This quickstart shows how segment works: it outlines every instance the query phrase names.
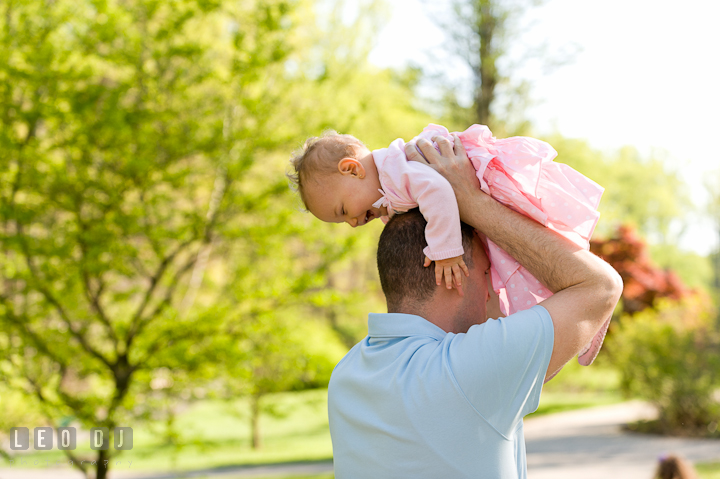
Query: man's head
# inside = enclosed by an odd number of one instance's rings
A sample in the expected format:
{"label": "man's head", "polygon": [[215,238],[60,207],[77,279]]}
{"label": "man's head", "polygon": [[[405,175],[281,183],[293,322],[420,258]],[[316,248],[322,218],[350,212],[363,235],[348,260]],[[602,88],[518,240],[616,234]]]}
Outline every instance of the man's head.
{"label": "man's head", "polygon": [[[455,289],[449,290],[436,284],[434,266],[423,267],[424,254],[423,250],[427,245],[425,238],[426,221],[418,209],[413,209],[404,214],[394,216],[388,223],[382,233],[378,245],[377,262],[382,288],[385,295],[389,312],[417,314],[434,323],[447,331],[461,332],[471,325],[485,321],[485,309],[488,296],[485,273],[489,267],[489,262],[479,238],[471,227],[462,223],[463,258],[470,271],[470,277],[463,279],[464,296],[460,297]],[[434,318],[435,312],[444,312],[441,316]]]}

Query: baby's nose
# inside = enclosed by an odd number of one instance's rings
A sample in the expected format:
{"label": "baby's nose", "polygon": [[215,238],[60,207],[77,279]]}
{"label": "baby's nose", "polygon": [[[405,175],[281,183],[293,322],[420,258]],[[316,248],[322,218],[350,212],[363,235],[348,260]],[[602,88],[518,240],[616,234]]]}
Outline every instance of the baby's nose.
{"label": "baby's nose", "polygon": [[357,218],[351,218],[347,220],[347,222],[350,226],[354,228],[358,226],[358,222],[359,223]]}

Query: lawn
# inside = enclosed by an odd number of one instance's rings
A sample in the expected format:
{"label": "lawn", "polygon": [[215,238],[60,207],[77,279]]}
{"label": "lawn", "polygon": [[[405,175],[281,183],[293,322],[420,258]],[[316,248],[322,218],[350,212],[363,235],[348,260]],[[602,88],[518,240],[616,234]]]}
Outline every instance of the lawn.
{"label": "lawn", "polygon": [[619,375],[617,371],[605,365],[596,363],[588,367],[581,366],[573,359],[563,369],[557,376],[544,385],[538,410],[530,416],[536,416],[571,410],[598,406],[621,402],[623,398],[619,392]]}
{"label": "lawn", "polygon": [[[332,459],[332,451],[327,418],[326,390],[308,391],[273,395],[272,400],[278,412],[283,413],[283,417],[262,416],[261,421],[263,447],[259,450],[252,450],[250,443],[250,432],[247,400],[239,400],[230,405],[217,401],[202,401],[192,405],[178,416],[177,423],[181,444],[177,447],[162,442],[160,434],[147,427],[134,427],[134,447],[113,459],[112,467],[116,470],[189,470],[232,465],[310,460]],[[60,450],[44,452],[35,452],[16,457],[15,465],[19,467],[46,467],[47,463],[54,464],[57,460],[67,462],[66,458]],[[79,437],[77,455],[89,454],[89,442]],[[116,460],[121,462],[114,466]]]}
{"label": "lawn", "polygon": [[720,462],[715,462],[711,463],[701,463],[696,465],[696,469],[699,475],[699,479],[720,479]]}

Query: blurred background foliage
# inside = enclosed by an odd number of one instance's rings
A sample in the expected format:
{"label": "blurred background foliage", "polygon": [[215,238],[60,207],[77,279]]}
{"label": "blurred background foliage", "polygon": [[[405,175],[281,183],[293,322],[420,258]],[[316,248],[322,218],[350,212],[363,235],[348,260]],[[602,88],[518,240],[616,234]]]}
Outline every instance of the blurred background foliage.
{"label": "blurred background foliage", "polygon": [[627,395],[646,399],[657,406],[660,414],[658,420],[634,425],[635,429],[646,432],[659,432],[667,434],[711,436],[718,437],[718,421],[720,417],[720,403],[717,392],[720,373],[720,336],[711,307],[706,296],[698,295],[681,301],[662,300],[654,309],[647,309],[630,318],[624,317],[615,333],[611,346],[613,361],[621,371],[621,389]]}
{"label": "blurred background foliage", "polygon": [[[6,0],[0,3],[0,188],[0,403],[0,434],[17,425],[137,426],[140,443],[159,458],[194,449],[195,465],[213,463],[202,452],[212,440],[182,433],[191,416],[203,428],[203,407],[225,411],[239,426],[248,443],[229,442],[230,449],[263,447],[263,420],[269,423],[270,446],[243,461],[329,456],[325,412],[312,406],[321,398],[297,391],[326,387],[333,365],[365,334],[366,312],[385,310],[373,263],[380,222],[359,230],[321,223],[305,213],[284,177],[289,153],[328,127],[360,137],[371,149],[384,147],[397,137],[411,139],[430,121],[465,130],[472,122],[488,123],[498,136],[533,132],[520,107],[529,97],[528,85],[513,83],[512,71],[501,62],[512,39],[512,20],[535,2],[467,1],[449,11],[465,20],[454,41],[468,40],[459,51],[476,72],[472,104],[463,106],[451,84],[420,68],[380,69],[367,62],[374,37],[382,26],[388,4],[373,0],[359,2],[360,15],[348,16],[346,2],[301,0]],[[606,187],[594,250],[622,272],[627,287],[600,371],[604,384],[655,401],[663,412],[662,428],[676,432],[684,418],[718,413],[712,392],[719,380],[706,369],[717,364],[717,332],[718,253],[705,257],[679,250],[678,239],[692,206],[683,184],[662,154],[644,158],[632,146],[610,153],[594,149],[585,141],[555,135],[547,138],[563,161]],[[314,449],[273,439],[290,412],[321,418],[305,433]],[[83,466],[78,460],[114,458],[115,451],[80,450],[66,453],[88,476],[104,478],[108,469]],[[708,180],[715,199],[712,214],[720,222],[720,188]],[[440,95],[424,96],[419,85],[434,80]],[[556,381],[592,389],[585,380]],[[168,467],[167,462],[149,460],[148,467]],[[679,380],[692,367],[696,380]],[[569,377],[589,374],[572,368]],[[215,462],[238,457],[229,452]]]}

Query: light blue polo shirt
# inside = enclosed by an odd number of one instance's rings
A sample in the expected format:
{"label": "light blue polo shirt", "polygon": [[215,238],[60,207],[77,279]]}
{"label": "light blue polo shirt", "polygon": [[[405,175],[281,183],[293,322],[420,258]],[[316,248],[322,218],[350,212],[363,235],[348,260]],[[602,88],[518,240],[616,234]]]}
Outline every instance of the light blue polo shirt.
{"label": "light blue polo shirt", "polygon": [[552,321],[547,310],[539,305],[529,310],[473,326],[464,334],[448,333],[419,316],[403,314],[369,314],[367,337],[350,350],[333,371],[329,386],[328,408],[336,478],[404,478],[453,478],[526,479],[526,461],[522,418],[537,409],[544,378],[551,356],[554,338]]}

